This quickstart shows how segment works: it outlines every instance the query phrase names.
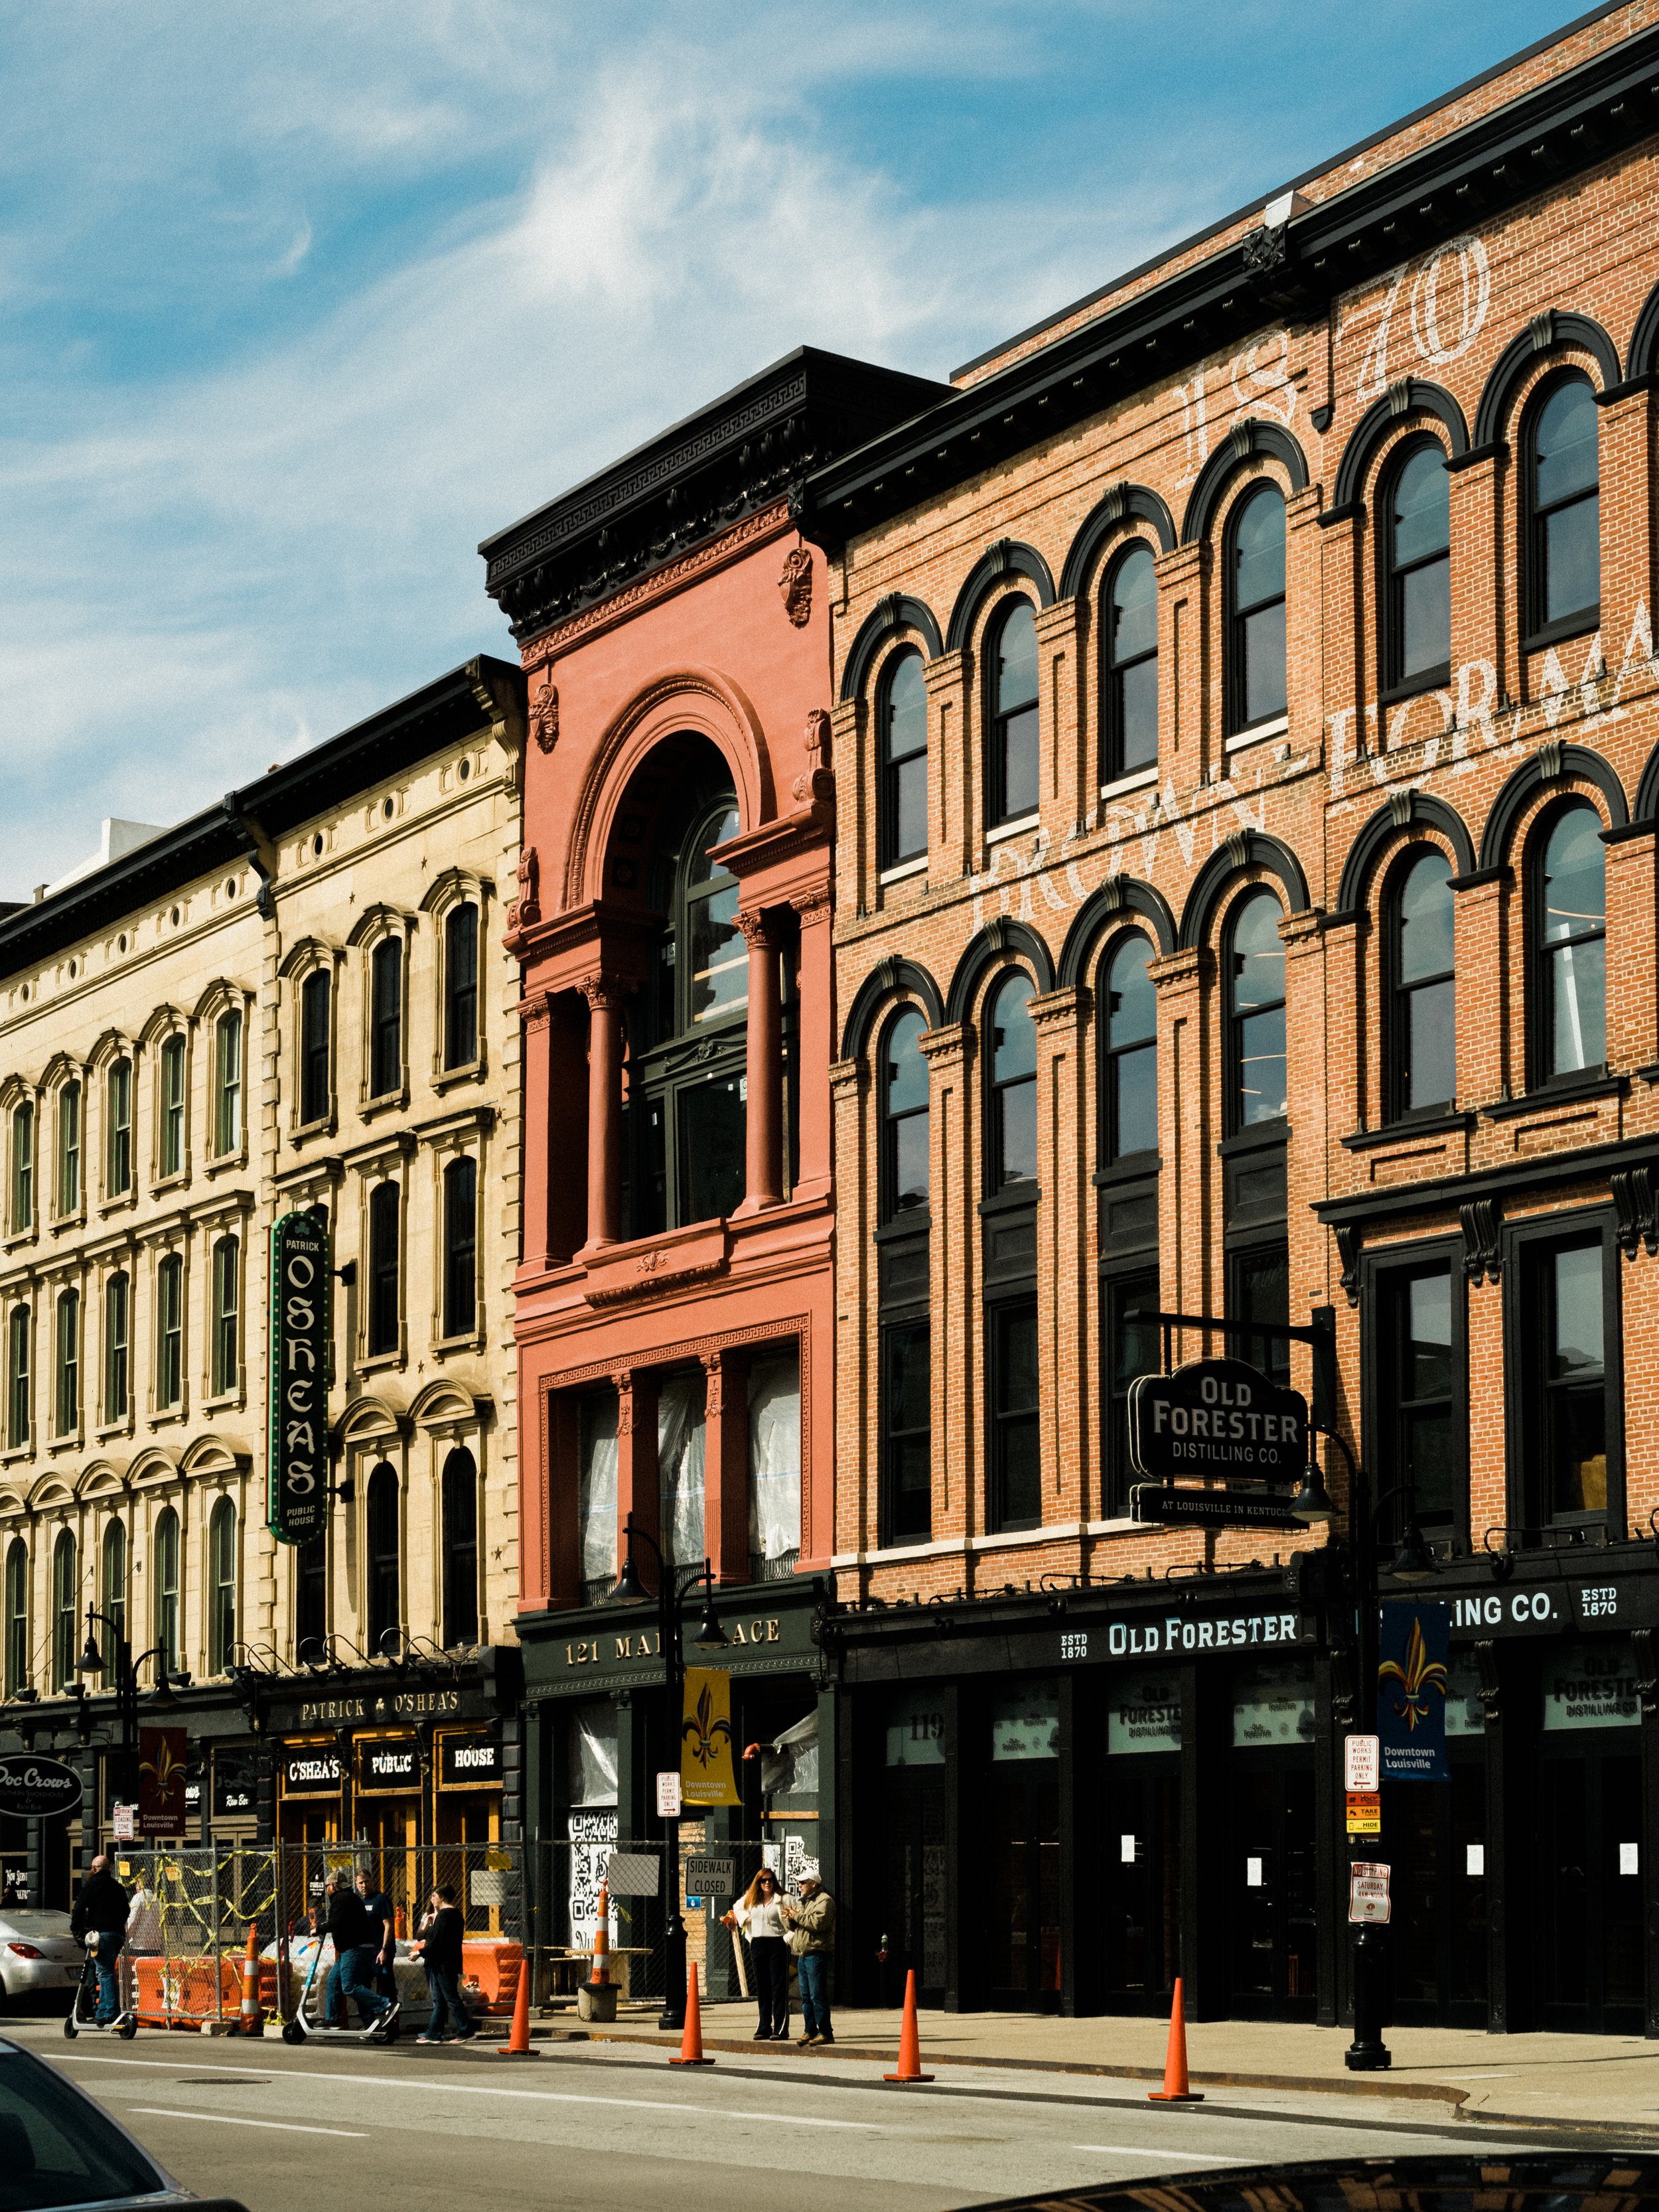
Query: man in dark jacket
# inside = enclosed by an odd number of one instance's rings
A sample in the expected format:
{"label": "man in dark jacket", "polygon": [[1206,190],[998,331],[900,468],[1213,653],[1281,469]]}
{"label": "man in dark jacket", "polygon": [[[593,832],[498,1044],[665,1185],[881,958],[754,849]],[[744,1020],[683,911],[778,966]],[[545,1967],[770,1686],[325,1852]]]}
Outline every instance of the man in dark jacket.
{"label": "man in dark jacket", "polygon": [[331,2023],[344,2012],[344,2000],[354,2000],[372,2029],[384,2027],[393,2008],[373,1986],[376,1931],[353,1884],[339,1876],[331,1875],[325,1886],[327,1909],[325,1931],[333,1941],[336,1959],[327,1983],[325,2013]]}
{"label": "man in dark jacket", "polygon": [[100,1854],[94,1857],[89,1873],[74,1904],[71,1914],[71,1935],[78,1940],[96,1937],[95,1947],[90,1944],[99,1979],[100,1995],[94,2018],[97,2024],[106,2025],[117,2017],[121,2007],[116,1964],[125,1938],[130,1908],[129,1894],[112,1873],[107,1856]]}
{"label": "man in dark jacket", "polygon": [[459,1992],[463,1965],[464,1918],[455,1903],[453,1888],[441,1885],[432,1891],[422,1949],[422,1960],[428,1975],[432,1995],[432,2008],[427,2028],[417,2041],[428,2044],[446,2040],[443,2032],[447,2014],[453,2022],[453,2039],[467,2039],[476,2032]]}
{"label": "man in dark jacket", "polygon": [[396,1998],[395,1962],[396,1954],[395,1910],[390,1897],[376,1887],[369,1869],[360,1868],[356,1877],[356,1887],[371,1923],[371,1937],[376,1950],[374,1983],[380,1994],[390,1999]]}

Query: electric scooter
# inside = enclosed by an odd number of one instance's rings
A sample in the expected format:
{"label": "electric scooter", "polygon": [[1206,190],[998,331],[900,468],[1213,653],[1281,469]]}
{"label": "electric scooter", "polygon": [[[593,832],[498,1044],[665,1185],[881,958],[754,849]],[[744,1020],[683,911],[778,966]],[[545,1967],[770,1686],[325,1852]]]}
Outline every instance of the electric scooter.
{"label": "electric scooter", "polygon": [[356,2043],[389,2044],[398,2039],[400,2002],[394,2000],[389,2010],[366,2027],[337,2027],[308,2016],[307,2009],[321,1961],[322,1944],[319,1939],[294,2015],[283,2023],[281,2037],[286,2045],[297,2045],[310,2042],[340,2040]]}
{"label": "electric scooter", "polygon": [[95,1931],[87,1938],[87,1953],[69,2011],[64,2021],[64,2036],[72,2040],[85,2033],[113,2034],[128,2040],[136,2036],[138,2023],[135,2010],[123,2009],[110,2021],[100,2021],[95,2017],[100,1991],[95,1960],[100,1938]]}

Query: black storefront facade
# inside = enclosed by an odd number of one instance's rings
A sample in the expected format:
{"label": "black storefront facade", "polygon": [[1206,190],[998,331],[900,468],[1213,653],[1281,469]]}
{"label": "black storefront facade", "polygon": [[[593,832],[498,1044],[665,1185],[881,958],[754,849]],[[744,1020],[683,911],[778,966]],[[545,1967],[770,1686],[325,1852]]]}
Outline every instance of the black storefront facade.
{"label": "black storefront facade", "polygon": [[1177,1972],[1190,2015],[1345,2022],[1351,2018],[1347,1865],[1352,1856],[1392,1866],[1389,2016],[1395,2023],[1659,2034],[1659,1563],[1649,1544],[1456,1559],[1422,1583],[1382,1578],[1382,1599],[1443,1601],[1450,1615],[1447,1780],[1383,1784],[1382,1836],[1346,1834],[1343,1738],[1373,1723],[1356,1712],[1352,1593],[1340,1552],[1315,1550],[1255,1568],[985,1600],[836,1612],[824,1631],[839,1698],[839,1982],[842,2002],[896,2002],[912,1966],[924,2001],[947,2008],[1166,2014]]}

